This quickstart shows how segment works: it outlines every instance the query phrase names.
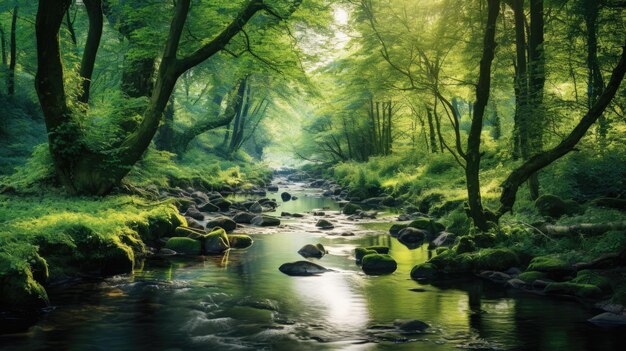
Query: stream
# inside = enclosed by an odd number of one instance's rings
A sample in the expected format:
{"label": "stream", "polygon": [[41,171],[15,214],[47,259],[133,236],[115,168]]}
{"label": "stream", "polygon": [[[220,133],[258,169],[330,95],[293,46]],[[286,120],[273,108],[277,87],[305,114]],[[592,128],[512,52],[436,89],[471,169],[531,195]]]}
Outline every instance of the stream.
{"label": "stream", "polygon": [[[298,183],[281,184],[278,193],[267,193],[281,204],[273,215],[279,215],[282,211],[303,213],[323,208],[337,227],[329,232],[314,228],[316,217],[306,213],[304,218],[281,219],[283,223],[280,228],[247,227],[237,231],[251,235],[255,243],[245,250],[232,250],[224,256],[173,258],[166,260],[144,260],[134,273],[48,290],[54,308],[26,333],[0,336],[0,348],[4,350],[54,349],[59,350],[260,350],[458,350],[618,350],[626,343],[626,334],[621,331],[594,327],[585,321],[597,313],[578,303],[508,291],[481,280],[462,281],[420,285],[409,278],[410,268],[430,257],[426,246],[410,250],[387,234],[388,223],[397,217],[392,214],[381,214],[381,219],[364,225],[347,221],[332,199],[322,197],[318,189],[309,189]],[[355,263],[353,251],[356,246],[385,245],[398,263],[397,272],[384,276],[366,276]],[[319,260],[311,260],[335,271],[312,277],[289,277],[277,269],[282,263],[303,260],[297,252],[304,244],[320,242],[330,253]],[[425,333],[405,334],[390,328],[396,320],[416,320],[427,322],[431,326]],[[281,202],[279,193],[286,190],[299,197],[296,201]],[[352,232],[355,236],[341,236]]]}

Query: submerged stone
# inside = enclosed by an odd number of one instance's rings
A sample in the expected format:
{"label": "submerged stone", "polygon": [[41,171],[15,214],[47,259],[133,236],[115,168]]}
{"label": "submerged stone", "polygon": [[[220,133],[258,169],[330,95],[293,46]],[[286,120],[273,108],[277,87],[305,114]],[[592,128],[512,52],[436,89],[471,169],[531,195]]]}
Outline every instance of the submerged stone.
{"label": "submerged stone", "polygon": [[331,271],[320,265],[307,261],[298,261],[296,262],[286,263],[280,266],[279,269],[282,273],[292,276],[308,276],[315,275]]}
{"label": "submerged stone", "polygon": [[326,252],[324,247],[320,244],[315,245],[311,244],[306,244],[308,245],[303,246],[298,252],[300,255],[306,258],[314,257],[317,258],[322,258],[325,254]]}

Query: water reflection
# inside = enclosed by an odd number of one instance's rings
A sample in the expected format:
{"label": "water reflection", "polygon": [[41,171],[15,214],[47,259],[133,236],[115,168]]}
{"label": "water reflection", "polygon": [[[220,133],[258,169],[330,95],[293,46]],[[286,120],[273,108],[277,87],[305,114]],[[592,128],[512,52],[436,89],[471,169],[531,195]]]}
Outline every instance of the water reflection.
{"label": "water reflection", "polygon": [[[411,250],[384,233],[352,237],[330,236],[295,231],[291,233],[253,235],[254,245],[246,250],[233,250],[226,255],[192,259],[151,260],[139,265],[136,274],[81,284],[68,289],[49,290],[56,308],[26,334],[0,336],[0,348],[8,350],[52,349],[111,349],[258,350],[455,350],[459,348],[523,350],[616,350],[626,341],[623,331],[605,331],[584,323],[594,313],[573,302],[553,300],[506,291],[477,280],[455,281],[421,285],[409,279],[409,272],[414,265],[428,260],[430,253],[425,245]],[[302,259],[296,251],[305,244],[321,242],[330,253],[317,262],[336,271],[317,277],[289,277],[277,271],[280,264]],[[351,253],[356,246],[389,245],[391,255],[398,261],[398,270],[392,275],[371,277],[363,274],[355,263]],[[371,326],[390,325],[397,319],[425,321],[432,326],[428,333],[410,336],[376,332]],[[300,199],[283,204],[278,211],[300,212],[329,205],[328,200],[301,195]]]}

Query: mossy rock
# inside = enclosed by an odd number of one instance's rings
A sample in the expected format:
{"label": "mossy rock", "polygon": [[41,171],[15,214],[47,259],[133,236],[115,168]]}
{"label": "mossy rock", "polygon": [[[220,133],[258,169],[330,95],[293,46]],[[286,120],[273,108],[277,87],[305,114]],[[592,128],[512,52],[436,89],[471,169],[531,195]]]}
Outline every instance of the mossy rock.
{"label": "mossy rock", "polygon": [[409,226],[406,224],[394,224],[390,227],[389,231],[390,235],[394,237],[398,236],[399,232],[403,229],[407,228]]}
{"label": "mossy rock", "polygon": [[540,256],[532,259],[529,264],[527,270],[532,271],[537,271],[547,273],[550,278],[555,279],[559,279],[573,274],[574,270],[571,265],[559,258],[555,256]]}
{"label": "mossy rock", "polygon": [[344,207],[342,211],[343,214],[347,215],[351,215],[355,214],[362,209],[361,207],[355,204],[351,203],[347,203]]}
{"label": "mossy rock", "polygon": [[202,239],[202,253],[211,254],[220,254],[226,251],[230,248],[229,239],[226,232],[223,228],[214,228],[213,231],[205,235]]}
{"label": "mossy rock", "polygon": [[602,291],[607,293],[612,291],[612,286],[611,282],[608,277],[603,276],[596,272],[592,270],[582,270],[577,273],[575,278],[571,280],[572,283],[583,284],[588,284],[596,286],[602,290]]}
{"label": "mossy rock", "polygon": [[442,254],[450,250],[448,247],[438,247],[435,249],[435,253],[438,255]]}
{"label": "mossy rock", "polygon": [[[67,258],[67,263],[75,267],[81,271],[91,273],[97,272],[103,275],[112,275],[132,272],[134,265],[135,255],[132,247],[122,242],[125,236],[138,235],[129,228],[128,232],[121,233],[117,236],[109,237],[104,237],[85,225],[77,224],[69,227],[65,230],[66,234],[70,236],[75,244],[75,248],[70,257]],[[131,241],[138,246],[140,252],[144,251],[145,247],[139,238],[126,238],[127,241]],[[53,252],[51,256],[56,256]]]}
{"label": "mossy rock", "polygon": [[171,237],[166,243],[165,248],[169,249],[181,254],[192,255],[201,255],[201,245],[200,241],[184,237]]}
{"label": "mossy rock", "polygon": [[478,248],[488,248],[493,247],[496,243],[496,236],[492,234],[482,233],[479,233],[472,235],[471,238]]}
{"label": "mossy rock", "polygon": [[368,275],[380,275],[393,273],[397,268],[397,264],[395,260],[390,256],[386,254],[378,254],[374,253],[365,255],[362,259],[362,268],[364,272]]}
{"label": "mossy rock", "polygon": [[571,215],[579,213],[582,210],[579,204],[572,200],[564,200],[557,196],[549,194],[546,194],[541,196],[535,201],[535,205],[540,214],[547,217],[558,218],[564,215]]}
{"label": "mossy rock", "polygon": [[361,263],[362,259],[365,255],[371,254],[375,254],[378,253],[374,250],[369,250],[365,248],[356,248],[355,251],[355,258],[357,263]]}
{"label": "mossy rock", "polygon": [[32,273],[28,267],[14,268],[4,269],[10,266],[8,262],[0,262],[0,266],[2,266],[2,271],[0,274],[0,308],[13,311],[35,311],[49,305],[49,300],[46,292],[42,285],[35,280]]}
{"label": "mossy rock", "polygon": [[424,217],[422,217],[414,220],[408,224],[408,227],[425,230],[430,230],[431,226],[431,219]]}
{"label": "mossy rock", "polygon": [[176,228],[172,237],[187,237],[198,240],[202,235],[207,234],[202,230],[196,229],[191,227],[181,226],[180,226]]}
{"label": "mossy rock", "polygon": [[179,214],[175,207],[171,206],[165,212],[161,211],[151,214],[147,219],[148,225],[148,229],[147,233],[143,233],[143,231],[138,231],[144,240],[149,241],[155,241],[162,237],[171,236],[175,229],[180,226],[187,226],[187,222],[185,218]]}
{"label": "mossy rock", "polygon": [[520,265],[520,262],[519,258],[515,252],[509,249],[498,248],[496,249],[483,249],[474,254],[475,256],[475,268],[482,271],[482,270],[505,271],[510,268],[515,267]]}
{"label": "mossy rock", "polygon": [[445,231],[445,227],[444,225],[429,218],[423,217],[424,218],[419,218],[415,220],[408,224],[408,227],[410,227],[427,231],[433,235],[442,231]]}
{"label": "mossy rock", "polygon": [[411,271],[410,275],[412,279],[417,280],[432,280],[436,278],[438,274],[437,268],[431,263],[421,263],[423,264],[416,265]]}
{"label": "mossy rock", "polygon": [[472,252],[476,251],[476,246],[473,240],[469,237],[461,237],[458,244],[456,245],[454,249],[457,254],[460,254]]}
{"label": "mossy rock", "polygon": [[251,237],[247,235],[228,235],[228,239],[229,245],[231,248],[242,249],[249,247],[252,245],[253,241]]}
{"label": "mossy rock", "polygon": [[188,226],[188,224],[185,218],[176,211],[175,210],[170,213],[170,221],[171,227],[175,229],[176,228],[180,226]]}
{"label": "mossy rock", "polygon": [[49,272],[47,262],[46,260],[37,254],[35,254],[29,261],[30,269],[32,273],[33,279],[42,285],[45,285],[49,277]]}
{"label": "mossy rock", "polygon": [[516,278],[521,280],[529,284],[537,280],[543,280],[547,279],[547,274],[543,272],[533,271],[527,271],[518,275]]}
{"label": "mossy rock", "polygon": [[388,254],[390,249],[389,247],[383,246],[369,246],[364,249],[368,250],[372,250],[380,254]]}
{"label": "mossy rock", "polygon": [[113,243],[109,245],[108,244],[106,249],[102,251],[102,257],[101,274],[106,275],[114,275],[132,272],[134,267],[134,253],[131,248],[120,243]]}
{"label": "mossy rock", "polygon": [[556,282],[548,284],[544,289],[543,292],[547,294],[566,295],[577,296],[577,297],[594,299],[599,298],[605,295],[600,288],[594,285],[590,284],[581,284],[570,282]]}
{"label": "mossy rock", "polygon": [[457,254],[452,251],[454,250],[449,250],[441,254],[430,259],[427,263],[433,264],[438,270],[440,272],[444,274],[451,275],[465,274],[473,272],[474,264],[474,257],[470,254]]}

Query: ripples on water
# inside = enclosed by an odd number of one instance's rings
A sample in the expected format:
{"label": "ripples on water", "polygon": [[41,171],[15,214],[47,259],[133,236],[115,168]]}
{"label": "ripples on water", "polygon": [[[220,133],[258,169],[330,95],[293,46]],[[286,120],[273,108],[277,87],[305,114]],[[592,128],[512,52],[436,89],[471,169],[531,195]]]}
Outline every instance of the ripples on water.
{"label": "ripples on water", "polygon": [[[426,247],[410,250],[383,232],[347,237],[306,233],[305,228],[294,232],[256,235],[254,245],[246,250],[234,251],[223,257],[190,258],[143,262],[135,273],[50,291],[50,297],[57,307],[27,333],[0,337],[0,345],[7,350],[49,349],[98,350],[259,350],[452,350],[461,349],[484,350],[618,350],[626,339],[618,332],[599,329],[584,323],[594,313],[579,304],[507,292],[479,281],[440,283],[436,285],[420,285],[408,278],[413,265],[429,259]],[[314,277],[288,277],[277,270],[282,263],[302,259],[296,252],[303,244],[321,242],[331,252],[318,262],[337,271]],[[388,245],[392,256],[398,261],[398,270],[391,276],[366,277],[355,264],[351,253],[356,246]],[[336,205],[328,199],[307,196],[303,191],[295,191],[301,199],[284,204],[278,211],[299,212]],[[394,320],[420,319],[432,326],[421,334],[403,334],[393,328]],[[293,222],[291,228],[298,228],[298,222]]]}

